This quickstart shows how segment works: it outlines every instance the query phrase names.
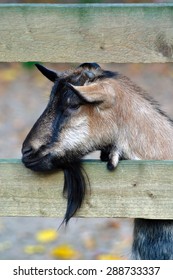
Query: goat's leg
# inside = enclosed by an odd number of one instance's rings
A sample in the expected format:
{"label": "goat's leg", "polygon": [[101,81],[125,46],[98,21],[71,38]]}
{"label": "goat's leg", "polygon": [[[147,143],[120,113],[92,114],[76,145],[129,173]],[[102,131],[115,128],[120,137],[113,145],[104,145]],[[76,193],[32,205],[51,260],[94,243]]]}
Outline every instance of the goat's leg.
{"label": "goat's leg", "polygon": [[116,146],[109,146],[105,147],[105,148],[101,150],[101,157],[100,155],[101,160],[107,162],[107,166],[108,170],[112,171],[117,167],[120,157],[121,153],[120,152],[117,148]]}
{"label": "goat's leg", "polygon": [[119,150],[115,149],[113,149],[109,155],[109,159],[107,165],[108,170],[113,171],[117,166],[119,162],[120,157],[120,153]]}

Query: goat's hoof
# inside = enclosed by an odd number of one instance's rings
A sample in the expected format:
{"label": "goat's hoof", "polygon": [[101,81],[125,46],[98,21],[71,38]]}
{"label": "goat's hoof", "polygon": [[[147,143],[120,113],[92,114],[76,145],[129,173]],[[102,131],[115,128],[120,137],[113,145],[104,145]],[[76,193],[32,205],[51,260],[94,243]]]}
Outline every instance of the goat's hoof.
{"label": "goat's hoof", "polygon": [[116,166],[110,161],[109,160],[107,164],[107,168],[110,172],[111,171],[115,170]]}

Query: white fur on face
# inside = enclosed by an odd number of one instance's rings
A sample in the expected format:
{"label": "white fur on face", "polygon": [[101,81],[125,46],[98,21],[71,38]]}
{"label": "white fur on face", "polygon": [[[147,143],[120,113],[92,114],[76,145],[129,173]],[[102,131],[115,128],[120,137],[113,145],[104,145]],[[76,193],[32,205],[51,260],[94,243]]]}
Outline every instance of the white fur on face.
{"label": "white fur on face", "polygon": [[57,144],[54,145],[56,146],[52,148],[52,152],[55,154],[64,155],[66,151],[70,151],[76,149],[80,146],[83,146],[83,149],[88,146],[89,133],[89,129],[87,117],[85,116],[71,120],[71,123],[68,124],[68,127],[65,127],[61,134]]}

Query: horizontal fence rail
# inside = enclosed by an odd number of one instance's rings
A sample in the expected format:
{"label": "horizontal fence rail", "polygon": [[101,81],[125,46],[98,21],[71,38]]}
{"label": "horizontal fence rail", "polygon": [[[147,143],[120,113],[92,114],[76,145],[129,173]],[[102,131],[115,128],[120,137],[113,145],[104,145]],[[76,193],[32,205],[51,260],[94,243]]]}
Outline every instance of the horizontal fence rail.
{"label": "horizontal fence rail", "polygon": [[70,62],[77,63],[87,61],[94,61],[102,63],[108,63],[112,62],[123,63],[133,62],[138,63],[142,62],[146,63],[157,62],[173,62],[173,4],[133,4],[129,5],[115,4],[75,4],[71,5],[29,4],[0,4],[0,62],[32,61],[53,62]]}
{"label": "horizontal fence rail", "polygon": [[[90,186],[81,210],[77,212],[77,216],[86,217],[134,217],[163,219],[173,219],[173,161],[121,161],[116,170],[112,172],[106,170],[106,164],[96,160],[83,161],[83,166],[87,173],[90,181]],[[19,160],[10,160],[0,160],[0,216],[36,216],[63,217],[66,209],[66,199],[63,197],[62,192],[64,181],[63,172],[59,171],[51,173],[35,173],[25,168]]]}

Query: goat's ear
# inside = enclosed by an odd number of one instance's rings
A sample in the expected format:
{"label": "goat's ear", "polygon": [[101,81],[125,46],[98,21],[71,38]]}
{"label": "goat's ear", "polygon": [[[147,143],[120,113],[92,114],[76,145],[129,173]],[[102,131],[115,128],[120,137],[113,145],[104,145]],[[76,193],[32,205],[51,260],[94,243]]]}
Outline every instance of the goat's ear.
{"label": "goat's ear", "polygon": [[103,102],[105,98],[104,87],[100,84],[92,83],[92,84],[81,86],[75,86],[70,84],[70,86],[76,93],[80,98],[89,103],[101,103]]}
{"label": "goat's ear", "polygon": [[39,64],[35,64],[35,65],[40,72],[47,78],[51,81],[54,82],[55,82],[55,81],[58,77],[57,73]]}

